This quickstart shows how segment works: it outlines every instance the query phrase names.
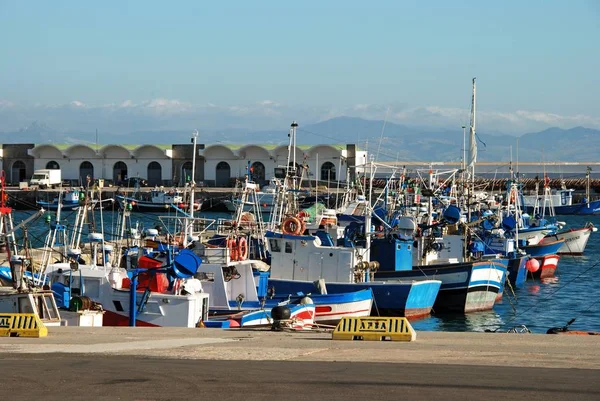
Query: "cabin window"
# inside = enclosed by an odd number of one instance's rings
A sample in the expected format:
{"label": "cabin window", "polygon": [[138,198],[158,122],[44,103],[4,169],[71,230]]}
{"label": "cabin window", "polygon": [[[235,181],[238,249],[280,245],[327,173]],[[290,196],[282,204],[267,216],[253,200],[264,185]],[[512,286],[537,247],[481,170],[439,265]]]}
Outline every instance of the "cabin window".
{"label": "cabin window", "polygon": [[271,252],[281,252],[279,241],[274,239],[271,239],[269,240],[270,244]]}
{"label": "cabin window", "polygon": [[285,253],[292,253],[292,243],[286,241],[285,246]]}
{"label": "cabin window", "polygon": [[113,303],[115,307],[115,309],[119,312],[123,312],[124,310],[124,309],[120,301],[116,301],[116,299]]}
{"label": "cabin window", "polygon": [[34,310],[32,306],[28,297],[20,297],[18,301],[19,302],[19,306],[18,313],[34,313]]}
{"label": "cabin window", "polygon": [[54,320],[59,318],[58,313],[57,315],[57,310],[53,301],[53,297],[49,296],[43,296],[48,314],[48,318]]}
{"label": "cabin window", "polygon": [[95,279],[88,279],[85,283],[85,294],[83,294],[93,299],[95,298],[96,299],[100,297],[100,281]]}

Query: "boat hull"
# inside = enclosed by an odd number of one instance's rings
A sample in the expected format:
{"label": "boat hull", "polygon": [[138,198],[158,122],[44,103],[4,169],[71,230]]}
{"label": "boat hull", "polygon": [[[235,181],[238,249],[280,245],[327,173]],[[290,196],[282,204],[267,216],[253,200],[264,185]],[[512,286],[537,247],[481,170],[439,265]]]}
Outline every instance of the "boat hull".
{"label": "boat hull", "polygon": [[554,240],[564,240],[563,244],[556,253],[561,254],[580,255],[584,253],[588,240],[593,229],[590,227],[579,228],[561,232],[545,237],[542,243],[550,242]]}
{"label": "boat hull", "polygon": [[[600,200],[596,200],[589,203],[579,203],[570,205],[560,206],[554,206],[555,214],[560,215],[595,215],[600,214]],[[534,206],[527,206],[526,209],[527,213],[533,213],[534,209]]]}
{"label": "boat hull", "polygon": [[[209,325],[219,322],[227,322],[227,328],[252,327],[269,327],[273,325],[274,321],[271,315],[271,308],[262,309],[254,309],[244,310],[232,314],[230,310],[215,308],[210,309],[211,316]],[[292,328],[297,329],[310,329],[314,325],[315,319],[315,304],[299,304],[297,305],[290,305],[290,311],[291,315],[289,320]]]}
{"label": "boat hull", "polygon": [[527,277],[526,263],[529,258],[526,256],[522,256],[524,257],[510,259],[508,265],[507,269],[508,277],[508,282],[514,287],[519,288],[523,287]]}
{"label": "boat hull", "polygon": [[560,248],[564,245],[565,241],[563,238],[559,240],[541,242],[535,245],[529,245],[524,247],[523,250],[530,256],[535,258],[542,257],[548,255],[552,255],[557,254]]}
{"label": "boat hull", "polygon": [[[39,207],[40,207],[50,211],[56,211],[58,208],[58,202],[52,202],[38,201],[36,202],[38,206]],[[77,209],[80,205],[79,201],[75,203],[63,203],[61,206],[61,210],[66,211],[71,211]]]}
{"label": "boat hull", "polygon": [[[370,316],[373,305],[373,294],[371,290],[366,290],[356,291],[348,293],[330,294],[309,294],[308,297],[312,300],[315,305],[315,322],[323,324],[336,324],[344,317],[363,317]],[[286,301],[288,297],[277,297],[268,300],[265,306],[272,307]]]}
{"label": "boat hull", "polygon": [[[121,195],[117,195],[116,198],[118,202],[120,207],[123,208],[125,202],[131,205],[133,211],[137,212],[152,213],[160,213],[172,208],[176,207],[183,210],[187,212],[190,205],[184,204],[180,205],[176,205],[169,203],[162,203],[147,201],[140,200],[129,197],[125,197]],[[196,211],[200,210],[201,206],[199,203],[195,208]]]}
{"label": "boat hull", "polygon": [[389,282],[393,280],[423,280],[434,278],[441,281],[441,287],[434,305],[434,312],[467,313],[492,309],[496,299],[503,286],[506,275],[506,265],[494,260],[489,261],[423,266],[416,270],[385,272],[378,272],[375,276],[376,280],[385,280]]}
{"label": "boat hull", "polygon": [[534,273],[532,273],[533,277],[543,279],[555,277],[555,273],[558,267],[558,264],[560,259],[560,255],[546,255],[546,256],[534,258],[540,263],[540,268]]}
{"label": "boat hull", "polygon": [[[416,318],[429,315],[439,291],[441,282],[437,280],[427,280],[419,282],[396,282],[390,283],[380,282],[354,283],[344,283],[326,282],[328,294],[348,293],[370,288],[373,292],[374,302],[371,312],[380,315],[402,316],[410,318]],[[310,281],[275,279],[270,278],[268,282],[269,288],[275,288],[276,293],[293,293],[300,292],[307,293],[314,292],[315,288],[314,283]]]}

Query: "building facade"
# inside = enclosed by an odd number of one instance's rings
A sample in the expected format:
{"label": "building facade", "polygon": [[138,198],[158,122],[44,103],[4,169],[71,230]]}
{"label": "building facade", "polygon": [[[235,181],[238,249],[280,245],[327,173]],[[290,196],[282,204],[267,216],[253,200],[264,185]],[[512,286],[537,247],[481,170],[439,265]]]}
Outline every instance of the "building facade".
{"label": "building facade", "polygon": [[[89,180],[103,179],[107,184],[128,185],[128,180],[135,177],[146,180],[149,185],[183,185],[192,179],[193,144],[155,145],[108,145],[95,149],[87,145],[79,144],[69,146],[49,144],[7,144],[2,147],[0,155],[2,168],[6,170],[7,182],[14,185],[30,179],[35,169],[60,169],[63,181],[70,182],[74,185],[84,185]],[[230,187],[249,172],[254,180],[262,184],[281,174],[285,169],[289,154],[287,146],[266,146],[256,145],[236,146],[216,144],[197,147],[194,181],[207,186]],[[356,150],[356,145],[327,145],[305,146],[300,145],[294,149],[295,161],[299,171],[301,166],[308,166],[304,176],[324,184],[343,180],[354,175],[354,165],[366,163],[366,152]]]}

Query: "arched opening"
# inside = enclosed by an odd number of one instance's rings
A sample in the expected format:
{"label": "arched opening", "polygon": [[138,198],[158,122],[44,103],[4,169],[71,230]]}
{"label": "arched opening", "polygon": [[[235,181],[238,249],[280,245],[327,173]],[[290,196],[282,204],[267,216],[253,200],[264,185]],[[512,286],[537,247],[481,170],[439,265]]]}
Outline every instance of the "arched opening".
{"label": "arched opening", "polygon": [[52,160],[53,161],[49,161],[46,165],[46,169],[60,169],[60,165],[56,161]]}
{"label": "arched opening", "polygon": [[184,185],[186,183],[191,182],[192,178],[192,162],[185,162],[182,166],[181,171],[182,175],[181,173],[180,185]]}
{"label": "arched opening", "polygon": [[230,182],[231,175],[230,166],[227,162],[222,161],[217,164],[216,169],[216,181],[215,183],[217,187],[228,187]]}
{"label": "arched opening", "polygon": [[252,181],[253,181],[262,185],[265,181],[266,176],[264,163],[259,162],[253,162],[250,168],[250,173]]}
{"label": "arched opening", "polygon": [[18,160],[13,163],[11,171],[11,182],[14,183],[22,182],[27,180],[26,171],[26,166],[24,162],[20,160]]}
{"label": "arched opening", "polygon": [[320,179],[323,181],[328,181],[328,182],[337,180],[336,179],[336,173],[335,166],[332,162],[326,162],[322,164],[321,169],[321,175]]}
{"label": "arched opening", "polygon": [[158,185],[162,185],[162,167],[159,162],[153,161],[148,164],[147,171],[148,184],[152,186]]}
{"label": "arched opening", "polygon": [[115,163],[113,167],[113,182],[117,183],[118,185],[122,185],[127,184],[123,181],[127,180],[128,169],[126,164],[124,162],[120,161],[116,163]]}
{"label": "arched opening", "polygon": [[94,175],[94,168],[91,162],[87,161],[85,161],[80,164],[79,173],[80,181],[84,186],[88,186],[88,179],[93,181]]}

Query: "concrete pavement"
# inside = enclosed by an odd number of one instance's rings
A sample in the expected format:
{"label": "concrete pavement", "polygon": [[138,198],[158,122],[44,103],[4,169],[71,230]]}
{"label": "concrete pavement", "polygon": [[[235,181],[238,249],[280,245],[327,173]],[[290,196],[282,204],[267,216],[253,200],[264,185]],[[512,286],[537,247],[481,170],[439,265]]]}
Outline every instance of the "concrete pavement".
{"label": "concrete pavement", "polygon": [[600,336],[573,336],[518,334],[418,332],[416,343],[384,342],[333,341],[329,332],[286,332],[168,328],[98,328],[50,327],[48,337],[36,339],[0,337],[1,399],[26,400],[42,397],[44,401],[85,400],[120,400],[147,401],[215,399],[219,401],[281,399],[288,401],[317,399],[322,400],[463,400],[503,397],[533,400],[600,400]]}
{"label": "concrete pavement", "polygon": [[4,354],[36,354],[61,353],[123,355],[179,359],[297,361],[326,361],[443,364],[556,368],[600,369],[600,336],[578,336],[529,334],[417,332],[417,341],[412,343],[392,342],[333,341],[329,332],[279,332],[248,330],[104,327],[98,328],[50,327],[48,337],[36,339],[20,338],[0,338],[0,352]]}

